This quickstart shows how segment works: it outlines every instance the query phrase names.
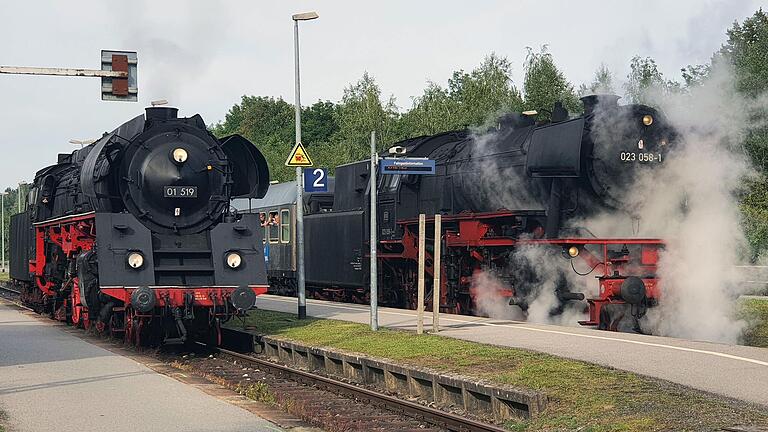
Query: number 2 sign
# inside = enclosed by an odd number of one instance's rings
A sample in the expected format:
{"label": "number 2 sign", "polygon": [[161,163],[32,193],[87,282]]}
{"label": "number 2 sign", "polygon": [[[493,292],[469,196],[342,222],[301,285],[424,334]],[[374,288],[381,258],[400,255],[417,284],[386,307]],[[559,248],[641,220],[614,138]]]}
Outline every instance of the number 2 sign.
{"label": "number 2 sign", "polygon": [[303,176],[304,184],[304,192],[328,192],[328,180],[327,169],[321,168],[305,168]]}

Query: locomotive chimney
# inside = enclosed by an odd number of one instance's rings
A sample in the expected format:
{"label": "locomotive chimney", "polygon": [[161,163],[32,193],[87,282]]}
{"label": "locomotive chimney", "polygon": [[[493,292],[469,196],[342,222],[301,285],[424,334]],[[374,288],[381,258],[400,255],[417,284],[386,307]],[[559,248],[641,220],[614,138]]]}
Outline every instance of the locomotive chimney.
{"label": "locomotive chimney", "polygon": [[593,94],[595,95],[590,95],[580,98],[583,104],[584,108],[584,115],[588,115],[592,113],[595,107],[600,104],[604,107],[602,108],[608,107],[612,108],[618,106],[618,101],[620,98],[620,96],[609,94]]}
{"label": "locomotive chimney", "polygon": [[150,121],[154,120],[159,121],[175,119],[177,118],[178,110],[177,108],[167,107],[162,107],[155,106],[151,107],[146,107],[146,120]]}

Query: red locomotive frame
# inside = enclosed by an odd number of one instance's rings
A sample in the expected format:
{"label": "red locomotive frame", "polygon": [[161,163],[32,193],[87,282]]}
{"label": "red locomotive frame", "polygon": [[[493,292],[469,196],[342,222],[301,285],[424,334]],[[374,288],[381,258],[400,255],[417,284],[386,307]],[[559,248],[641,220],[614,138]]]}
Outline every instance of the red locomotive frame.
{"label": "red locomotive frame", "polygon": [[[607,305],[627,305],[621,294],[621,284],[630,276],[638,277],[644,282],[646,305],[656,304],[661,296],[659,281],[656,276],[660,250],[665,246],[660,239],[603,238],[567,238],[549,239],[502,236],[499,228],[515,218],[524,218],[528,216],[525,212],[502,211],[488,213],[465,213],[442,216],[443,228],[443,254],[448,254],[452,250],[468,254],[471,259],[459,280],[460,289],[468,292],[473,301],[475,297],[471,284],[474,273],[481,270],[482,263],[487,261],[485,254],[501,251],[509,251],[521,246],[559,247],[566,251],[573,246],[579,248],[579,254],[571,259],[584,261],[598,280],[599,288],[597,297],[587,299],[589,318],[579,323],[588,326],[601,326],[601,311]],[[396,240],[381,240],[378,256],[382,263],[390,268],[402,268],[403,260],[415,262],[418,256],[418,219],[397,221],[403,229],[403,238]],[[456,313],[467,313],[460,303],[452,307],[448,298],[448,281],[446,270],[447,263],[444,258],[441,262],[441,310]],[[435,275],[431,253],[427,250],[425,254],[425,272],[431,276]],[[503,297],[512,298],[515,294],[514,289],[508,287],[498,293]],[[634,245],[640,252],[629,252],[627,245]],[[585,245],[600,249],[599,253],[590,252]],[[434,217],[427,217],[427,224],[434,224]],[[623,247],[618,253],[611,246]]]}
{"label": "red locomotive frame", "polygon": [[[29,261],[29,271],[34,276],[33,298],[24,298],[26,302],[41,304],[47,299],[55,299],[57,295],[53,290],[55,283],[45,279],[45,266],[50,263],[46,253],[46,244],[52,243],[61,248],[68,262],[75,259],[81,253],[93,249],[96,244],[96,224],[94,211],[82,214],[58,218],[34,224],[35,257]],[[227,306],[235,286],[181,287],[153,287],[157,307],[184,307],[185,297],[192,293],[195,306],[209,309],[215,318],[227,318],[231,313]],[[153,314],[140,314],[130,308],[130,296],[137,287],[110,286],[101,288],[100,292],[122,302],[127,306],[114,306],[113,311],[124,315],[123,326],[110,326],[111,333],[124,333],[126,340],[140,346],[140,330],[145,321],[140,318],[151,318]],[[80,299],[79,280],[76,275],[62,282],[62,288],[69,284],[69,294],[64,303],[53,305],[55,318],[61,321],[68,321],[67,310],[71,311],[71,323],[88,329],[92,325],[87,308]],[[256,295],[264,294],[268,290],[268,285],[248,285]],[[100,321],[97,325],[99,332],[105,329]],[[133,329],[136,324],[139,328]]]}

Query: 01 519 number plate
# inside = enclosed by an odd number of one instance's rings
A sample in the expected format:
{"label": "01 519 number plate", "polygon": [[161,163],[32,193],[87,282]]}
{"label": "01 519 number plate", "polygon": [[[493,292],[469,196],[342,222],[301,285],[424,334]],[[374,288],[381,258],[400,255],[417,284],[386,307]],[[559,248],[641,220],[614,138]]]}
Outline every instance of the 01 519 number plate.
{"label": "01 519 number plate", "polygon": [[164,197],[169,198],[196,198],[197,196],[198,190],[197,186],[164,186]]}

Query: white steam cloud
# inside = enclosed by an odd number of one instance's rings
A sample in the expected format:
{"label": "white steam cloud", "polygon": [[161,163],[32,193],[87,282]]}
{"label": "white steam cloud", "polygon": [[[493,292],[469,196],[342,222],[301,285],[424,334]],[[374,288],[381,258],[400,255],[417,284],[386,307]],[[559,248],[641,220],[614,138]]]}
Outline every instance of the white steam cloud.
{"label": "white steam cloud", "polygon": [[[704,84],[685,93],[663,94],[659,91],[650,94],[651,104],[661,110],[678,134],[674,147],[662,165],[639,172],[628,191],[629,205],[624,210],[600,214],[585,220],[571,221],[572,227],[584,227],[600,238],[662,238],[667,246],[660,256],[658,275],[661,279],[662,295],[659,306],[651,309],[640,322],[643,331],[659,335],[732,343],[738,342],[746,323],[735,318],[736,299],[745,289],[735,266],[742,261],[746,247],[737,195],[745,178],[755,175],[741,145],[751,125],[749,113],[756,108],[767,108],[766,99],[746,100],[736,92],[734,74],[726,65],[716,64]],[[556,257],[542,255],[541,248],[526,248],[516,251],[515,264],[523,257],[535,272],[538,284],[528,300],[527,320],[572,325],[583,316],[583,309],[577,307],[553,317],[549,312],[558,304],[554,291],[559,277],[565,275],[573,290],[583,292],[588,296],[598,287],[593,277],[580,277]],[[475,278],[474,288],[479,312],[492,317],[511,318],[519,316],[504,310],[509,307],[503,299],[495,298],[496,287],[503,284],[489,271]],[[519,197],[506,197],[513,205],[520,202]],[[506,190],[509,186],[497,185],[496,190]]]}
{"label": "white steam cloud", "polygon": [[737,193],[744,179],[753,173],[741,146],[749,126],[747,113],[754,107],[736,93],[732,71],[724,65],[717,65],[704,85],[693,89],[687,94],[655,98],[655,104],[663,110],[680,135],[675,152],[653,176],[641,179],[632,193],[643,200],[639,207],[642,224],[640,234],[657,236],[665,240],[667,248],[660,256],[659,275],[662,281],[663,296],[659,307],[651,310],[642,324],[654,333],[686,338],[736,343],[746,324],[734,318],[735,300],[745,287],[739,283],[736,268],[747,246],[741,224]]}

